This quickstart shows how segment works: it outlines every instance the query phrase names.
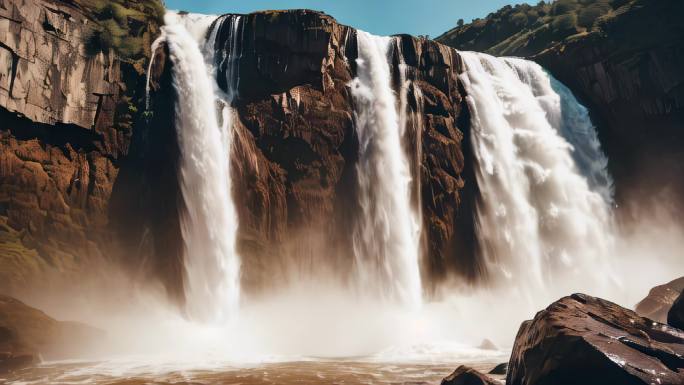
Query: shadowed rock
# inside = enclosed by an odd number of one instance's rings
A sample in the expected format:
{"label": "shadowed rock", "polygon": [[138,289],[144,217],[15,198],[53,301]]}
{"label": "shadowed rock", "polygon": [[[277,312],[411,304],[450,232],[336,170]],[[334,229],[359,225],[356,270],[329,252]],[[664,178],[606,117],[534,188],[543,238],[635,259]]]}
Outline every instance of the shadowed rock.
{"label": "shadowed rock", "polygon": [[669,311],[667,316],[667,320],[668,324],[679,329],[684,330],[684,294],[680,294],[674,303]]}
{"label": "shadowed rock", "polygon": [[607,301],[582,294],[575,294],[559,300],[537,314],[533,320],[524,322],[518,333],[509,364],[507,379],[507,385],[529,385],[552,384],[572,385],[637,384],[683,384],[684,378],[684,332],[639,316],[634,312]]}
{"label": "shadowed rock", "polygon": [[496,366],[490,371],[489,370],[488,374],[501,375],[505,375],[507,372],[508,367],[508,363],[506,361],[505,363],[501,363]]}

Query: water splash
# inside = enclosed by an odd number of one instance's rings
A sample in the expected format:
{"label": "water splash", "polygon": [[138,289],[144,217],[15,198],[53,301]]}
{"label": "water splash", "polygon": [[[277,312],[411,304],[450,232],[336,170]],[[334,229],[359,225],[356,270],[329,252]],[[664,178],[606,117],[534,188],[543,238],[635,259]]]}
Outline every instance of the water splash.
{"label": "water splash", "polygon": [[421,302],[421,287],[418,256],[420,227],[416,214],[410,204],[410,185],[411,177],[407,159],[402,146],[402,135],[404,130],[400,123],[396,97],[391,85],[390,65],[388,55],[393,38],[374,36],[359,30],[357,37],[359,56],[357,60],[358,76],[350,85],[355,107],[355,126],[359,140],[359,157],[357,168],[359,190],[360,218],[353,233],[353,245],[357,278],[363,292],[374,291],[382,298],[397,300],[410,306],[418,306]]}
{"label": "water splash", "polygon": [[212,64],[205,58],[213,58],[213,54],[205,52],[208,46],[213,52],[213,46],[205,41],[208,30],[215,17],[169,13],[165,17],[166,24],[163,28],[173,65],[173,79],[178,98],[176,109],[176,126],[181,151],[180,180],[185,209],[181,214],[181,226],[185,249],[184,259],[186,272],[185,289],[187,315],[192,319],[210,322],[221,322],[237,314],[240,292],[239,282],[240,260],[235,249],[236,235],[238,226],[236,213],[231,194],[230,162],[231,134],[231,118],[229,109],[225,104],[217,117],[217,97]]}
{"label": "water splash", "polygon": [[594,282],[590,287],[613,284],[610,263],[613,247],[613,226],[610,208],[612,183],[605,169],[605,157],[601,153],[593,126],[575,99],[568,96],[569,92],[557,93],[548,74],[537,64],[520,59],[498,59],[485,54],[462,52],[467,70],[461,77],[468,92],[467,100],[472,116],[472,143],[477,165],[476,172],[481,198],[477,214],[477,231],[482,251],[492,281],[523,289],[523,294],[532,297],[539,289],[547,287],[559,276]]}

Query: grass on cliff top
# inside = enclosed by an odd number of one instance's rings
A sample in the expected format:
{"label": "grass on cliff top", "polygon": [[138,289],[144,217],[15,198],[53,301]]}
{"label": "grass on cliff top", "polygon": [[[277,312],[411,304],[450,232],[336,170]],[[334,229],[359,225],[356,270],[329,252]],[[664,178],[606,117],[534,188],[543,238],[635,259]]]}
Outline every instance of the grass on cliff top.
{"label": "grass on cliff top", "polygon": [[108,52],[112,50],[121,58],[134,60],[139,59],[145,54],[145,49],[149,43],[149,25],[153,24],[157,26],[162,25],[165,9],[161,0],[142,0],[138,1],[126,0],[78,0],[79,4],[93,14],[96,19],[98,26],[86,38],[86,54],[95,55],[100,52]]}
{"label": "grass on cliff top", "polygon": [[499,56],[509,55],[520,56],[531,56],[567,39],[593,32],[598,32],[618,14],[633,5],[647,0],[558,0],[551,2],[540,1],[537,5],[522,4],[504,7],[482,19],[475,19],[469,24],[464,24],[462,19],[457,21],[457,27],[440,36],[435,40],[459,49],[480,51]]}

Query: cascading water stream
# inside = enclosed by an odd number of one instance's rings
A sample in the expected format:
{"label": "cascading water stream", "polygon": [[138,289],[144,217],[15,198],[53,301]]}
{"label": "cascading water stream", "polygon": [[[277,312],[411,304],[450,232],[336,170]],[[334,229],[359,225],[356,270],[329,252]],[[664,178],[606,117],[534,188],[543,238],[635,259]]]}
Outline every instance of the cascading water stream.
{"label": "cascading water stream", "polygon": [[[398,66],[400,77],[399,111],[401,132],[402,136],[409,138],[405,151],[413,156],[409,163],[413,165],[412,175],[415,179],[413,183],[413,191],[411,203],[415,208],[416,213],[415,220],[422,221],[422,209],[421,186],[420,182],[423,139],[424,120],[423,97],[422,91],[413,79],[411,68],[406,62],[400,41],[395,39],[397,43],[395,47],[399,60]],[[417,238],[419,243],[422,232],[422,226],[418,223],[418,233]],[[410,107],[409,98],[414,102],[415,108]],[[409,128],[414,137],[407,136]]]}
{"label": "cascading water stream", "polygon": [[185,250],[184,260],[186,273],[185,288],[187,314],[191,319],[209,322],[224,321],[237,313],[240,292],[239,281],[240,261],[235,249],[237,226],[237,218],[231,194],[230,159],[231,137],[231,118],[228,106],[224,105],[221,111],[221,117],[217,116],[217,87],[213,77],[213,42],[205,41],[210,26],[215,17],[168,13],[165,18],[164,35],[173,65],[173,79],[178,98],[176,109],[176,126],[181,153],[179,176],[185,209],[181,214],[181,224]]}
{"label": "cascading water stream", "polygon": [[518,59],[505,59],[512,63],[519,63],[515,67],[519,75],[530,87],[544,109],[550,122],[572,146],[572,155],[575,163],[582,175],[586,177],[591,189],[601,194],[605,202],[613,202],[614,189],[612,177],[608,174],[608,159],[602,150],[596,129],[590,119],[588,110],[580,103],[566,86],[531,63]]}
{"label": "cascading water stream", "polygon": [[506,282],[513,287],[523,288],[523,293],[530,296],[560,276],[584,282],[590,279],[596,284],[612,284],[609,263],[613,245],[612,218],[610,210],[612,182],[605,168],[606,163],[594,130],[584,108],[537,64],[520,59],[500,59],[484,54],[461,52],[467,70],[461,77],[468,93],[467,100],[471,114],[472,145],[476,163],[476,172],[481,198],[477,208],[477,231],[483,256],[487,265],[490,279],[496,283]]}
{"label": "cascading water stream", "polygon": [[420,226],[410,201],[410,188],[411,174],[401,141],[404,130],[401,126],[397,100],[391,85],[389,53],[393,38],[374,36],[358,30],[357,38],[359,57],[357,61],[358,77],[350,84],[355,107],[355,125],[359,141],[359,157],[357,168],[359,191],[360,217],[353,233],[356,275],[362,292],[373,291],[382,298],[392,299],[409,306],[418,306],[421,302],[421,287],[418,257]]}

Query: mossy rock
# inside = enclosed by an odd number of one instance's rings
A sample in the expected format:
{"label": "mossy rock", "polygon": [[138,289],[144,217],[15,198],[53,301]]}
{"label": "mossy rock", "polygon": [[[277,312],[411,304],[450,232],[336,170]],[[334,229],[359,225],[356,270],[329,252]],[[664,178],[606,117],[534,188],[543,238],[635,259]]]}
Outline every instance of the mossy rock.
{"label": "mossy rock", "polygon": [[91,56],[102,52],[107,53],[113,50],[117,56],[125,60],[138,60],[149,55],[146,45],[149,41],[149,33],[150,26],[157,28],[162,25],[165,9],[160,0],[146,0],[140,1],[118,0],[111,1],[97,0],[79,0],[82,7],[92,12],[97,25],[85,38],[85,53]]}

